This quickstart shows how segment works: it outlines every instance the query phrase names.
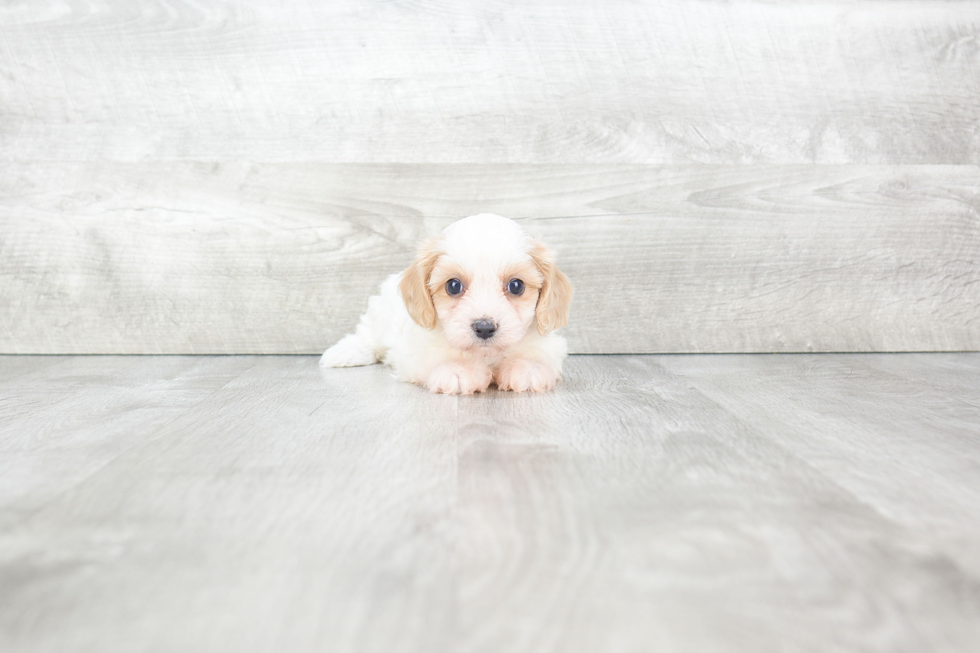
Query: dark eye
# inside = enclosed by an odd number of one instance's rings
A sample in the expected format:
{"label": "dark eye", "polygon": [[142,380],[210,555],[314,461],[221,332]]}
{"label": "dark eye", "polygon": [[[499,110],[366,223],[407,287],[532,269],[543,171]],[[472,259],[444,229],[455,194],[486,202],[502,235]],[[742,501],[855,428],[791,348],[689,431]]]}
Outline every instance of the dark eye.
{"label": "dark eye", "polygon": [[446,282],[446,291],[449,295],[454,296],[460,294],[463,290],[463,286],[462,282],[458,279],[453,278]]}
{"label": "dark eye", "polygon": [[507,291],[514,295],[520,295],[524,292],[525,286],[523,281],[515,278],[509,281]]}

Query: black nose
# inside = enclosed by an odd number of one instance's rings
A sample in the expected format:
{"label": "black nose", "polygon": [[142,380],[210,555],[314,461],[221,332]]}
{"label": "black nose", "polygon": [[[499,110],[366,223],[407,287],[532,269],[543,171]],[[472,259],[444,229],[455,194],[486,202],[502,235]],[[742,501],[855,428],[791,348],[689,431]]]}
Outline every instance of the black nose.
{"label": "black nose", "polygon": [[493,336],[496,330],[496,325],[490,320],[482,319],[472,322],[472,328],[473,330],[479,338],[486,340]]}

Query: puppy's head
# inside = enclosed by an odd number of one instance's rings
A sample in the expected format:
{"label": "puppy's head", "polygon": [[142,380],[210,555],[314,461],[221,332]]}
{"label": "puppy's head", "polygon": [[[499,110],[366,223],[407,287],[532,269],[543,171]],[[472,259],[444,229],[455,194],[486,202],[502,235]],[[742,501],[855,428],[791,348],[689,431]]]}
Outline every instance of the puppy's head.
{"label": "puppy's head", "polygon": [[399,287],[409,314],[416,323],[430,330],[440,324],[449,343],[459,349],[498,352],[510,347],[522,340],[532,325],[543,335],[566,324],[573,290],[567,278],[557,267],[553,254],[542,244],[532,241],[513,220],[490,214],[479,214],[453,223],[438,237],[423,244],[415,261],[403,274]]}

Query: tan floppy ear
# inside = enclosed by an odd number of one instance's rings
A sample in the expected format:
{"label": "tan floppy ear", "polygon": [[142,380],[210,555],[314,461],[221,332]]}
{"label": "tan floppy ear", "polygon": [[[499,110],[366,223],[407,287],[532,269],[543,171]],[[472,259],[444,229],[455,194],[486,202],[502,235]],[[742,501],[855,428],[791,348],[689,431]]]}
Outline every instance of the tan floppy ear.
{"label": "tan floppy ear", "polygon": [[408,312],[414,322],[427,329],[433,329],[436,325],[437,315],[431,294],[427,286],[432,269],[441,253],[437,247],[437,239],[431,239],[420,244],[415,261],[404,271],[399,284],[399,289]]}
{"label": "tan floppy ear", "polygon": [[567,277],[556,265],[554,254],[543,245],[535,242],[530,252],[532,259],[544,277],[544,282],[538,297],[535,313],[538,333],[544,335],[567,324],[570,306],[573,294],[573,289]]}

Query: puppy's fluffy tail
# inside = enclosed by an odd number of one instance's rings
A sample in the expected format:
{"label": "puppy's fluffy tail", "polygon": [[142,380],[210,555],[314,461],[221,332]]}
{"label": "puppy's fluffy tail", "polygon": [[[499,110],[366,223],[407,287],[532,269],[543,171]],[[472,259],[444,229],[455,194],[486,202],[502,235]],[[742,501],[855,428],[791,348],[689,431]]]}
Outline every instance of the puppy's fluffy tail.
{"label": "puppy's fluffy tail", "polygon": [[357,335],[351,334],[346,336],[337,343],[325,351],[319,362],[320,367],[350,367],[370,365],[379,362],[372,348]]}

